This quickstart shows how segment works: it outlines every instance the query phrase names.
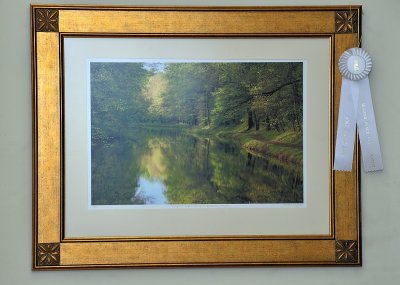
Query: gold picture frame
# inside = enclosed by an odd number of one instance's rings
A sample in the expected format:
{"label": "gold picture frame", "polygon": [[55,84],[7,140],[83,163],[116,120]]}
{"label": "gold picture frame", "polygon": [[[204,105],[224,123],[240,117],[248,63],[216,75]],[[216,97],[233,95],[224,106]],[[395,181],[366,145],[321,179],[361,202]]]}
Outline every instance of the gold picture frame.
{"label": "gold picture frame", "polygon": [[[337,64],[340,55],[359,41],[361,28],[361,6],[295,7],[152,7],[96,6],[31,5],[32,66],[33,120],[33,246],[32,268],[36,270],[159,267],[217,266],[309,265],[361,266],[360,198],[359,149],[357,144],[351,172],[333,172],[333,159],[336,124],[338,115],[341,79]],[[158,38],[177,37],[205,38],[234,37],[246,38],[291,37],[322,37],[330,39],[330,114],[329,137],[330,151],[329,155],[330,199],[330,235],[276,235],[270,236],[250,235],[218,236],[140,237],[64,238],[64,137],[63,122],[64,118],[63,41],[65,37],[154,37]]]}

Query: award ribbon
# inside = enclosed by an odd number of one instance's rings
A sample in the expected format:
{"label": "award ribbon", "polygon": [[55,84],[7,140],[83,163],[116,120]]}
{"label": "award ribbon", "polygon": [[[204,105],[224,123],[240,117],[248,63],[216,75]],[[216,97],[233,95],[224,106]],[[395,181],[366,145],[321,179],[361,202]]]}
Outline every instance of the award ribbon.
{"label": "award ribbon", "polygon": [[339,60],[339,69],[342,75],[342,81],[338,124],[335,151],[334,170],[345,171],[351,171],[353,158],[356,129],[357,126],[359,134],[364,169],[366,172],[382,170],[383,166],[372,101],[368,75],[372,67],[372,62],[371,58],[367,52],[360,48],[351,48],[343,53]]}

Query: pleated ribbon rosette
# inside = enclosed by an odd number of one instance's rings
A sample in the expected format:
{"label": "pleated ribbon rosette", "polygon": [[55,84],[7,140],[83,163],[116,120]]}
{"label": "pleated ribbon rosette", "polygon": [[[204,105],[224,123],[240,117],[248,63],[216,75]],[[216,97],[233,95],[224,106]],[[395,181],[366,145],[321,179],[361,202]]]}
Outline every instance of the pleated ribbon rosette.
{"label": "pleated ribbon rosette", "polygon": [[351,48],[343,53],[339,60],[339,69],[342,75],[342,81],[338,124],[335,151],[334,166],[334,170],[345,171],[351,171],[354,151],[354,146],[357,126],[359,135],[364,171],[369,172],[383,169],[383,165],[375,119],[368,76],[372,67],[372,62],[371,58],[367,52],[360,48]]}

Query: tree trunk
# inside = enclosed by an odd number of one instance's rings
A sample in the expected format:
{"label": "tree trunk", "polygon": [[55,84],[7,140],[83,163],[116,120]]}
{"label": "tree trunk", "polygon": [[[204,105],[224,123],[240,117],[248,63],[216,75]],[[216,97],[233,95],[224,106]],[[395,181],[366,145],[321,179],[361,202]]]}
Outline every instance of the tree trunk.
{"label": "tree trunk", "polygon": [[205,120],[205,124],[206,126],[210,126],[210,98],[208,93],[206,91],[204,94],[204,101],[205,115],[206,119]]}
{"label": "tree trunk", "polygon": [[246,130],[249,130],[253,128],[254,127],[253,114],[252,110],[250,109],[248,109],[248,129]]}
{"label": "tree trunk", "polygon": [[266,115],[266,120],[265,118],[266,126],[266,130],[268,131],[272,130],[271,129],[270,119],[268,115]]}
{"label": "tree trunk", "polygon": [[255,125],[256,131],[258,131],[260,127],[260,118],[258,117],[256,112],[253,112],[254,116]]}
{"label": "tree trunk", "polygon": [[[298,87],[298,83],[296,83],[292,85],[293,102],[293,106],[294,112],[289,118],[291,122],[293,131],[296,131],[297,127],[299,126],[299,132],[301,127],[299,124],[301,125],[302,123],[303,122],[299,122],[299,115],[298,110],[299,106],[297,104],[297,97],[299,96]],[[293,80],[294,65],[292,64],[290,64],[287,77],[288,78],[291,80]]]}

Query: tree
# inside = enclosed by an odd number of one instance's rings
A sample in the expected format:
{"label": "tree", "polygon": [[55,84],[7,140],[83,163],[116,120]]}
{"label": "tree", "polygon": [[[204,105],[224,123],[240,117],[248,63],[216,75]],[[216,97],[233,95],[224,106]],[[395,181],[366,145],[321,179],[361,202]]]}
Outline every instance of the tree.
{"label": "tree", "polygon": [[145,70],[142,63],[106,62],[93,62],[90,64],[91,78],[91,94],[90,98],[91,102],[91,114],[92,138],[96,138],[100,137],[107,138],[116,137],[122,133],[118,130],[129,128],[133,122],[143,122],[147,120],[146,113],[149,103],[141,94],[142,90],[142,86],[146,83],[150,75],[149,71]]}

